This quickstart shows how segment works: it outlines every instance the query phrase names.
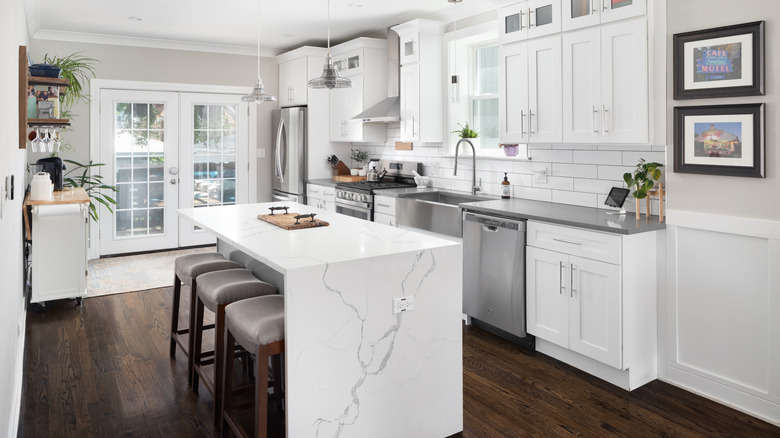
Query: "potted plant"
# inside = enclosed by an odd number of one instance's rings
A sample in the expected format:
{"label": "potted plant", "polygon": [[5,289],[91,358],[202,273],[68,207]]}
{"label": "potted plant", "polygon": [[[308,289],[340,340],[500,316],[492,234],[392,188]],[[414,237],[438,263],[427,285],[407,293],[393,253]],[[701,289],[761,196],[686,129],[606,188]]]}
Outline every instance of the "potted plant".
{"label": "potted plant", "polygon": [[461,128],[451,132],[457,134],[461,138],[466,138],[471,139],[478,138],[478,132],[470,128],[468,121],[462,126],[459,122],[458,126]]}
{"label": "potted plant", "polygon": [[506,156],[515,156],[518,154],[519,146],[518,144],[499,144],[498,147],[503,149]]}
{"label": "potted plant", "polygon": [[[363,165],[362,164],[368,157],[368,153],[360,148],[351,148],[351,159],[353,162],[353,171],[358,170],[358,171],[362,170]],[[353,175],[357,175],[357,172],[354,172]]]}
{"label": "potted plant", "polygon": [[74,166],[65,174],[64,179],[65,185],[72,187],[83,187],[90,198],[89,214],[96,223],[98,220],[98,211],[95,202],[96,201],[104,205],[110,213],[113,213],[112,206],[118,205],[116,200],[102,192],[101,190],[108,190],[114,193],[117,192],[116,187],[104,184],[102,175],[96,174],[90,174],[90,170],[105,165],[101,163],[93,163],[91,160],[87,165],[71,160],[62,160]]}
{"label": "potted plant", "polygon": [[[636,218],[640,219],[640,199],[644,199],[648,196],[648,192],[655,186],[655,182],[659,180],[661,176],[661,170],[662,164],[654,162],[647,162],[641,158],[632,174],[628,172],[623,175],[624,180],[627,185],[628,189],[633,190],[632,195],[636,200]],[[648,217],[651,213],[647,211]]]}

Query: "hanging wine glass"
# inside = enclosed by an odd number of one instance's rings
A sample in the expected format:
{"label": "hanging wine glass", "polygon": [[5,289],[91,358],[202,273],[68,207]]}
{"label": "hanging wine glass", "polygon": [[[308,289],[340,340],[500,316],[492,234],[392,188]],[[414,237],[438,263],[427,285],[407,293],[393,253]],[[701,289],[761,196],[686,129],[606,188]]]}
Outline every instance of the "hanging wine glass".
{"label": "hanging wine glass", "polygon": [[41,138],[40,129],[36,127],[30,133],[28,137],[31,141],[32,151],[36,153],[41,151]]}
{"label": "hanging wine glass", "polygon": [[49,132],[49,128],[43,128],[42,131],[43,131],[41,135],[41,144],[42,150],[41,152],[51,153],[52,151],[52,145],[50,136]]}
{"label": "hanging wine glass", "polygon": [[59,128],[55,127],[53,128],[52,129],[51,137],[52,145],[52,151],[55,153],[59,153],[60,148],[61,144],[61,141]]}

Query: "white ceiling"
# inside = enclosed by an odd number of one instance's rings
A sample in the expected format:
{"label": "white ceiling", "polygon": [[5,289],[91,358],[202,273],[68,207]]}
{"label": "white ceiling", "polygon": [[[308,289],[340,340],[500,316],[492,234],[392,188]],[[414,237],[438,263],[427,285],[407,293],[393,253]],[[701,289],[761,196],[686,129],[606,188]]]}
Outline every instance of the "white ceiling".
{"label": "white ceiling", "polygon": [[[257,37],[257,0],[69,0],[25,0],[30,33],[33,38],[189,49],[255,54]],[[336,44],[358,36],[368,36],[385,30],[390,26],[417,18],[430,18],[448,22],[496,8],[491,0],[466,0],[456,5],[444,0],[331,0],[332,43]],[[261,14],[261,46],[267,54],[278,53],[304,45],[325,46],[327,31],[327,0],[260,0]],[[138,17],[140,21],[129,18]]]}

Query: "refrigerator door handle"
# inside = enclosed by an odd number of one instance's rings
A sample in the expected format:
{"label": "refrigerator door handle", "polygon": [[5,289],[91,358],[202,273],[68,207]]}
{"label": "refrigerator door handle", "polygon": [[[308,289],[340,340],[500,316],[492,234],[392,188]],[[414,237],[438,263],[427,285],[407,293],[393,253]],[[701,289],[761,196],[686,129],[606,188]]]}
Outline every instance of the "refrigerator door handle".
{"label": "refrigerator door handle", "polygon": [[[283,117],[279,122],[276,139],[276,148],[274,156],[275,162],[275,176],[279,178],[282,183],[284,182],[283,170],[282,165],[281,158],[282,140],[285,126]],[[286,147],[286,145],[283,146]]]}

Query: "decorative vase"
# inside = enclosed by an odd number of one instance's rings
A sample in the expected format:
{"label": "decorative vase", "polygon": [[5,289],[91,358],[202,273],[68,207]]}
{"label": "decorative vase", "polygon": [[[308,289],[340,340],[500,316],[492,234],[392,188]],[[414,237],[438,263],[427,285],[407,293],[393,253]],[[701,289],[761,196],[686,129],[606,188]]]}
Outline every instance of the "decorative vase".
{"label": "decorative vase", "polygon": [[503,147],[504,152],[506,156],[510,156],[512,157],[518,155],[519,145],[515,144],[504,144]]}

